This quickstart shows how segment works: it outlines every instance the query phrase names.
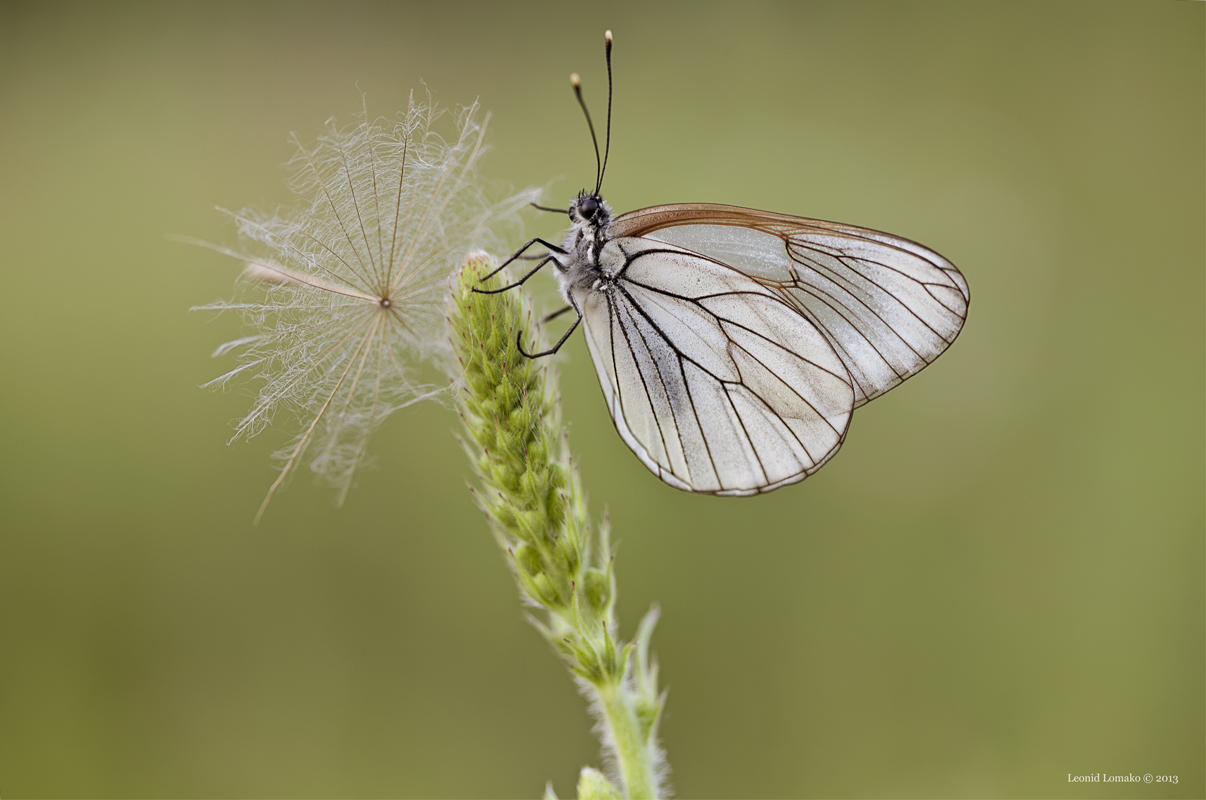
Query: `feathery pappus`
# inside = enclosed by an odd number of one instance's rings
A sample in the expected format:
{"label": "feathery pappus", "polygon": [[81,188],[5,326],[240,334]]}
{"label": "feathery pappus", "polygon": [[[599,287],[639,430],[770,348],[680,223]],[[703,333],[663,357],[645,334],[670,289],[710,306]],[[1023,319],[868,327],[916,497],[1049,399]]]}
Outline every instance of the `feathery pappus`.
{"label": "feathery pappus", "polygon": [[214,356],[236,353],[240,364],[206,385],[223,387],[243,376],[259,384],[252,408],[236,422],[233,440],[254,437],[285,410],[301,423],[290,443],[276,454],[284,462],[257,515],[257,521],[274,493],[302,463],[337,490],[342,504],[358,467],[364,465],[369,435],[393,412],[445,390],[418,379],[418,368],[425,362],[444,368],[450,361],[443,309],[449,276],[471,250],[490,243],[490,227],[510,217],[533,198],[525,193],[492,203],[478,176],[487,123],[476,103],[452,115],[412,97],[407,110],[390,119],[363,117],[342,128],[332,119],[316,142],[307,146],[294,134],[295,156],[286,164],[297,205],[271,214],[252,210],[228,212],[237,224],[244,249],[212,248],[245,262],[236,300],[213,303],[201,309],[237,312],[254,332],[220,346]]}

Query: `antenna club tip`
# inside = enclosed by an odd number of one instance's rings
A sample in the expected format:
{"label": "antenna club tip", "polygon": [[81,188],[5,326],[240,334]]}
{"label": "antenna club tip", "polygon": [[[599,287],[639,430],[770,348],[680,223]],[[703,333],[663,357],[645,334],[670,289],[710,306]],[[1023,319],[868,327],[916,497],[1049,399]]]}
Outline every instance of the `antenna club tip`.
{"label": "antenna club tip", "polygon": [[570,82],[572,86],[576,89],[580,88],[581,82],[579,75],[576,73],[572,73],[570,76]]}
{"label": "antenna club tip", "polygon": [[612,44],[613,40],[613,33],[608,29],[605,33],[605,40],[608,45]]}

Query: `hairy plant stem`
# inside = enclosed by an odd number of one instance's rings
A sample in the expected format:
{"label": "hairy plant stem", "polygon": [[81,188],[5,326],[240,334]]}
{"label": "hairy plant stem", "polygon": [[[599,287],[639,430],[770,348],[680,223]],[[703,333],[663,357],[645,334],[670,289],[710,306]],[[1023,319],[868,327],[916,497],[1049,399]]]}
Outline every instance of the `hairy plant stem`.
{"label": "hairy plant stem", "polygon": [[620,641],[615,610],[615,576],[606,520],[599,526],[597,539],[587,514],[584,495],[561,427],[555,373],[544,360],[527,359],[515,344],[522,329],[531,347],[543,349],[522,293],[480,294],[472,289],[495,289],[505,285],[506,276],[480,282],[494,267],[488,256],[480,255],[468,258],[454,286],[449,308],[450,331],[459,369],[457,401],[466,432],[465,446],[481,484],[473,492],[510,564],[524,601],[545,613],[530,620],[566,662],[598,721],[596,726],[612,779],[585,767],[578,783],[579,798],[654,798],[664,796],[665,759],[657,741],[657,728],[665,696],[657,691],[657,665],[648,655],[648,643],[658,616],[656,607],[646,615],[633,642]]}
{"label": "hairy plant stem", "polygon": [[627,795],[632,798],[657,796],[658,777],[654,770],[655,756],[649,749],[658,747],[656,742],[651,742],[645,735],[632,705],[625,696],[622,687],[614,686],[598,687],[599,702],[612,739],[621,776]]}

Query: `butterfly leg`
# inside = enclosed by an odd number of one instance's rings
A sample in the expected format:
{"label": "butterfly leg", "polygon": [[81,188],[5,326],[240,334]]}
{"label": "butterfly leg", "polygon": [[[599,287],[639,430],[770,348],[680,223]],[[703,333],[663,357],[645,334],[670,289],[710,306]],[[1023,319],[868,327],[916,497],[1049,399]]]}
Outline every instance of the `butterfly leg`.
{"label": "butterfly leg", "polygon": [[571,305],[545,318],[545,322],[571,309],[577,313],[577,319],[554,346],[547,350],[538,353],[530,354],[525,351],[522,346],[522,331],[517,332],[516,344],[520,354],[529,359],[534,359],[550,355],[557,353],[562,346],[568,339],[576,329],[582,320],[582,314],[571,297]]}
{"label": "butterfly leg", "polygon": [[[493,290],[483,290],[475,288],[471,289],[474,293],[487,294],[496,294],[508,291],[521,285],[538,272],[546,263],[553,262],[560,264],[552,255],[548,255],[519,280],[506,286]],[[490,274],[493,275],[499,270],[496,270]]]}
{"label": "butterfly leg", "polygon": [[573,306],[569,305],[564,307],[559,310],[548,315],[542,319],[541,324],[547,323],[571,310],[575,310]]}
{"label": "butterfly leg", "polygon": [[497,268],[482,278],[483,282],[494,276],[511,263],[521,257],[527,249],[534,244],[539,243],[549,249],[550,253],[556,253],[564,255],[567,251],[538,237],[532,239],[520,248]]}

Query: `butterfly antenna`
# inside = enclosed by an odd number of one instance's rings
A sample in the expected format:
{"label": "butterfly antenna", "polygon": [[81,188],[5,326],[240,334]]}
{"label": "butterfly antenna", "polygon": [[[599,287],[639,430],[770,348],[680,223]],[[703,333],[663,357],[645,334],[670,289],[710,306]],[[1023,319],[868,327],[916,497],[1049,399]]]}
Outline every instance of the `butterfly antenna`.
{"label": "butterfly antenna", "polygon": [[611,31],[607,30],[605,34],[605,49],[608,78],[608,95],[605,151],[595,191],[597,195],[601,188],[601,184],[608,161],[610,146],[610,136],[612,109],[612,92],[613,86],[611,56],[613,37]]}
{"label": "butterfly antenna", "polygon": [[602,164],[598,147],[596,135],[592,120],[582,94],[581,87],[581,80],[577,73],[573,73],[570,77],[571,84],[588,123],[596,156],[597,177],[596,184],[596,195],[598,191],[598,187],[601,182]]}

